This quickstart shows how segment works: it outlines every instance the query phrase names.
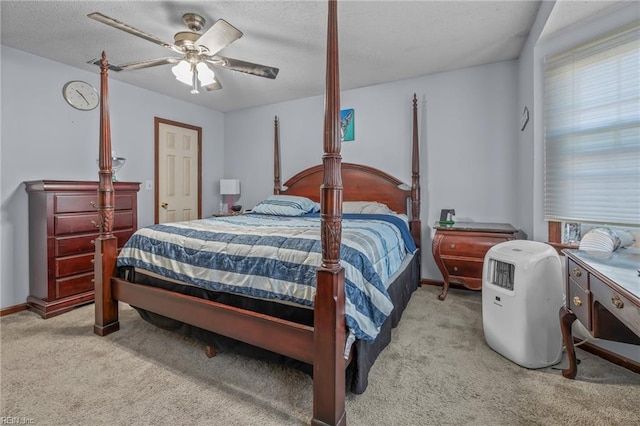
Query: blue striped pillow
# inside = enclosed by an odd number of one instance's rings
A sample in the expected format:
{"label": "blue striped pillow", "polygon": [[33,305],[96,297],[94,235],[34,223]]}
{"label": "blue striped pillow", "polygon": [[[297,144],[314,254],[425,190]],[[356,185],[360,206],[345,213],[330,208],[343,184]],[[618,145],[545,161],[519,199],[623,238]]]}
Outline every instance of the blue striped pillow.
{"label": "blue striped pillow", "polygon": [[254,213],[274,215],[291,216],[300,216],[315,211],[316,203],[306,197],[283,195],[273,195],[268,197],[253,208]]}

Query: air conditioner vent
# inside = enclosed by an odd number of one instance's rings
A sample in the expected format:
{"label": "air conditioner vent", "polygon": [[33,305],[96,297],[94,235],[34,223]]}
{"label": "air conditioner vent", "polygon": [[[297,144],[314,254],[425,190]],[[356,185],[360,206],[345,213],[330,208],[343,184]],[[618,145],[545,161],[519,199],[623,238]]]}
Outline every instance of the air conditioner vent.
{"label": "air conditioner vent", "polygon": [[497,260],[493,260],[493,268],[490,280],[491,283],[507,290],[513,291],[514,287],[514,281],[515,265]]}

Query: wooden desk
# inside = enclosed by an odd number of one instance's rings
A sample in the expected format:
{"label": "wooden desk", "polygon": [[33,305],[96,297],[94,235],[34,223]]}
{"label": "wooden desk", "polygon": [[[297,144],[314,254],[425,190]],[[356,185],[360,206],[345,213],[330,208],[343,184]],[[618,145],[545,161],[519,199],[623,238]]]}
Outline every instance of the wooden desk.
{"label": "wooden desk", "polygon": [[587,252],[579,250],[563,250],[567,264],[566,303],[560,310],[559,315],[563,340],[569,360],[569,367],[561,372],[565,377],[573,379],[577,373],[576,359],[571,326],[577,318],[595,338],[617,341],[640,346],[640,278],[638,270],[640,266],[640,254],[627,252],[623,249],[611,254]]}
{"label": "wooden desk", "polygon": [[457,222],[452,225],[440,226],[437,221],[434,227],[436,231],[433,241],[432,250],[435,262],[442,274],[444,281],[443,290],[439,296],[439,300],[445,300],[451,282],[459,283],[472,290],[480,290],[482,286],[482,274],[484,257],[489,249],[498,243],[521,238],[521,233],[510,224],[500,223]]}

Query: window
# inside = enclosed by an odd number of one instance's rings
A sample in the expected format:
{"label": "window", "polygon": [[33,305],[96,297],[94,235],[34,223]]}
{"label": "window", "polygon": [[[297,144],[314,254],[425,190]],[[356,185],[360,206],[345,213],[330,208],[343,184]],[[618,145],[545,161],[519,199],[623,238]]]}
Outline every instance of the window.
{"label": "window", "polygon": [[638,226],[640,222],[640,24],[636,22],[611,34],[569,51],[546,59],[545,90],[545,219],[551,221],[587,222]]}

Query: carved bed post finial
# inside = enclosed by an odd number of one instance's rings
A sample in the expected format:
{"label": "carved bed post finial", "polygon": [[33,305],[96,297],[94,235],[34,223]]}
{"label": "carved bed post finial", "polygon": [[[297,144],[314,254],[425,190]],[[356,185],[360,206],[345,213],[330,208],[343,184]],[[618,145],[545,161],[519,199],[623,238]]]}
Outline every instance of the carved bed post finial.
{"label": "carved bed post finial", "polygon": [[111,145],[110,124],[108,100],[108,63],[105,52],[103,50],[101,64],[101,82],[100,105],[100,132],[99,157],[98,161],[99,165],[98,177],[99,175],[98,189],[97,208],[100,220],[99,227],[101,236],[111,236],[113,228],[114,208],[114,200],[112,176],[112,156]]}
{"label": "carved bed post finial", "polygon": [[280,149],[279,126],[279,119],[276,114],[274,121],[274,194],[280,194],[281,187],[280,168]]}
{"label": "carved bed post finial", "polygon": [[417,97],[414,92],[413,101],[413,134],[412,167],[412,185],[411,189],[412,207],[411,231],[417,246],[420,247],[421,235],[420,206],[420,171],[419,148],[418,126],[417,105]]}

